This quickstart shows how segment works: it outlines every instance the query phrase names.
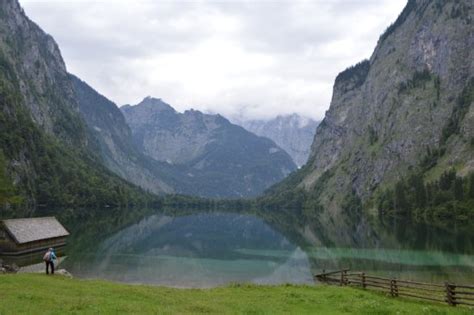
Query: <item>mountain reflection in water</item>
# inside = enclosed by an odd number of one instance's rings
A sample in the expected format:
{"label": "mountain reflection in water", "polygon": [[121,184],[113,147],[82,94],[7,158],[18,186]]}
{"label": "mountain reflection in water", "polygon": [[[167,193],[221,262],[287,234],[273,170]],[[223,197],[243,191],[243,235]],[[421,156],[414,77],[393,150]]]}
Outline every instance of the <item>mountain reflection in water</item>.
{"label": "mountain reflection in water", "polygon": [[[71,252],[67,267],[74,275],[86,278],[102,278],[130,283],[142,283],[182,287],[209,287],[236,282],[248,282],[266,284],[288,283],[311,284],[312,280],[309,260],[305,252],[290,242],[282,235],[274,230],[261,219],[251,215],[225,214],[214,213],[191,215],[176,217],[153,215],[108,237],[97,246],[76,253]],[[259,251],[278,250],[283,254],[275,258],[258,255]],[[257,254],[246,254],[245,250],[252,250]]]}
{"label": "mountain reflection in water", "polygon": [[[211,287],[233,283],[279,284],[283,283],[314,284],[312,274],[326,270],[346,268],[367,273],[407,279],[435,282],[453,281],[460,283],[474,283],[474,258],[472,230],[448,231],[422,225],[417,225],[396,221],[370,223],[362,218],[346,223],[323,224],[319,221],[301,220],[291,212],[285,213],[268,211],[264,212],[233,213],[178,211],[177,212],[148,214],[122,225],[116,222],[84,224],[83,232],[72,233],[81,237],[72,238],[65,267],[77,277],[106,279],[130,283],[140,283],[180,287]],[[96,231],[88,234],[88,230]]]}

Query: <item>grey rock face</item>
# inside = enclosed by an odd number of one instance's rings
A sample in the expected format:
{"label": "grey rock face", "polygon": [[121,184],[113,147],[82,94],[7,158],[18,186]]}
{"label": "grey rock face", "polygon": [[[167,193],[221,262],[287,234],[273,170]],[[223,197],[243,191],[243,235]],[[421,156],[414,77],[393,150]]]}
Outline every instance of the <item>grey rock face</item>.
{"label": "grey rock face", "polygon": [[280,116],[270,120],[251,120],[235,119],[235,122],[251,132],[252,132],[260,136],[266,137],[272,140],[289,154],[297,166],[301,167],[307,162],[316,130],[319,123],[309,118],[300,116],[296,114],[292,114],[292,115]]}
{"label": "grey rock face", "polygon": [[164,173],[167,171],[173,173],[174,171],[164,164],[157,163],[143,155],[134,145],[131,131],[120,109],[112,102],[97,92],[92,88],[75,76],[69,75],[73,84],[75,95],[78,101],[79,109],[91,132],[97,141],[100,152],[106,166],[112,171],[123,178],[149,191],[156,193],[170,193],[174,192],[172,180],[165,182],[166,177]]}
{"label": "grey rock face", "polygon": [[169,163],[183,170],[185,176],[184,180],[190,184],[180,192],[210,197],[236,197],[257,195],[270,186],[281,180],[296,168],[289,155],[269,139],[257,136],[236,125],[232,124],[226,119],[219,115],[208,115],[192,109],[179,114],[170,106],[159,99],[148,97],[136,106],[125,106],[121,108],[132,131],[135,144],[148,156],[158,161]]}
{"label": "grey rock face", "polygon": [[[455,116],[456,107],[463,92],[472,92],[474,69],[474,48],[473,1],[444,1],[410,0],[399,18],[380,39],[371,58],[339,74],[335,82],[331,104],[326,116],[317,129],[307,167],[304,171],[300,185],[311,191],[315,185],[321,185],[322,174],[331,174],[325,177],[320,201],[329,209],[337,209],[342,196],[353,191],[363,200],[367,200],[379,187],[398,179],[418,164],[426,154],[427,148],[437,149],[443,141],[447,152],[427,176],[434,175],[444,169],[455,166],[459,174],[465,174],[474,168],[473,146],[469,144],[473,140],[474,110],[471,102],[464,117]],[[459,132],[442,141],[443,131],[452,119],[459,119]]]}
{"label": "grey rock face", "polygon": [[[24,207],[17,212],[32,215],[32,211],[36,206],[37,184],[40,180],[34,160],[45,150],[33,150],[32,148],[44,134],[49,138],[81,151],[86,149],[89,143],[85,125],[78,112],[78,106],[73,93],[72,87],[67,75],[66,68],[58,48],[52,37],[43,32],[40,28],[25,15],[17,0],[0,1],[0,91],[1,96],[0,115],[10,124],[2,123],[2,127],[17,124],[18,130],[3,131],[3,139],[9,136],[14,138],[15,146],[8,145],[3,140],[1,150],[7,157],[7,165],[6,170],[14,186],[21,190],[25,198]],[[33,137],[25,136],[31,129],[27,125],[26,120],[35,124],[42,133]],[[19,133],[23,137],[19,140]]]}
{"label": "grey rock face", "polygon": [[212,141],[211,134],[218,131],[217,129],[221,126],[219,116],[205,115],[198,111],[191,110],[187,111],[183,114],[179,114],[169,105],[158,99],[147,97],[137,107],[127,106],[122,107],[128,123],[134,132],[134,138],[146,154],[157,160],[174,164],[183,164],[191,161],[205,153],[207,141]]}
{"label": "grey rock face", "polygon": [[[45,33],[33,22],[28,18],[16,0],[0,1],[0,13],[2,17],[0,21],[1,43],[2,50],[0,57],[15,66],[8,70],[18,82],[24,104],[28,109],[34,122],[40,126],[48,133],[74,145],[83,146],[87,144],[87,138],[85,134],[85,129],[78,117],[78,105],[74,98],[74,95],[60,51],[56,43],[52,37]],[[64,126],[64,120],[69,120],[70,124],[77,124],[73,126]]]}
{"label": "grey rock face", "polygon": [[[78,101],[80,111],[96,142],[96,146],[107,167],[119,176],[147,190],[157,193],[179,193],[209,197],[234,197],[254,195],[280,180],[295,168],[289,157],[284,152],[268,139],[260,138],[229,122],[221,116],[205,115],[196,111],[188,111],[183,114],[177,113],[172,107],[157,99],[147,98],[137,106],[124,106],[121,112],[115,104],[98,93],[84,82],[71,75],[75,94]],[[128,124],[133,128],[133,134]]]}

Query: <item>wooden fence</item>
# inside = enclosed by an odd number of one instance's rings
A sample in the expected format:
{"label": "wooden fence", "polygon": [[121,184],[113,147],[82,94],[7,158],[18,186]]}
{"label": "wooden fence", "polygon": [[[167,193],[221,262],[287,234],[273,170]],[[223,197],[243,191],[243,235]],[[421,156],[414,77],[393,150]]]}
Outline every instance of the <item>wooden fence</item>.
{"label": "wooden fence", "polygon": [[347,269],[330,272],[324,272],[315,276],[318,281],[329,284],[333,284],[343,286],[354,286],[382,291],[389,294],[393,297],[399,296],[427,300],[436,302],[447,303],[452,306],[463,305],[474,306],[474,286],[466,285],[458,285],[453,283],[437,284],[381,277],[368,275],[362,272],[351,272]]}

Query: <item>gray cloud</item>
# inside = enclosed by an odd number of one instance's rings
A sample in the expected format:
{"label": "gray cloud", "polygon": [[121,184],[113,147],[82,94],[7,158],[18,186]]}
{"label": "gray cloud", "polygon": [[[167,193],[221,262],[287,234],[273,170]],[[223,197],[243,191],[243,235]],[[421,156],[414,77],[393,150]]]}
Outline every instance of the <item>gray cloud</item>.
{"label": "gray cloud", "polygon": [[150,95],[162,98],[180,110],[192,108],[229,115],[241,115],[261,118],[294,112],[321,119],[329,105],[334,79],[338,72],[355,63],[370,56],[379,36],[397,16],[405,4],[406,0],[359,0],[231,1],[198,1],[104,0],[20,0],[27,14],[58,41],[69,70],[88,82],[100,92],[119,104],[136,103],[145,96]]}

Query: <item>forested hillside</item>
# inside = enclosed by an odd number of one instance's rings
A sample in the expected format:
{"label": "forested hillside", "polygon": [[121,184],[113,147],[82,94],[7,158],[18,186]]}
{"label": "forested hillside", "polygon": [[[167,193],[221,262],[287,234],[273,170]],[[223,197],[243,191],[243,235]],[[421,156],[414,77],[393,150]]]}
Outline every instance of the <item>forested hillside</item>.
{"label": "forested hillside", "polygon": [[2,216],[18,216],[48,213],[53,207],[68,206],[83,206],[124,205],[143,202],[150,198],[146,193],[118,178],[102,166],[100,158],[92,153],[97,147],[78,111],[78,107],[71,84],[58,48],[53,39],[27,18],[16,0],[0,2],[0,194]]}

